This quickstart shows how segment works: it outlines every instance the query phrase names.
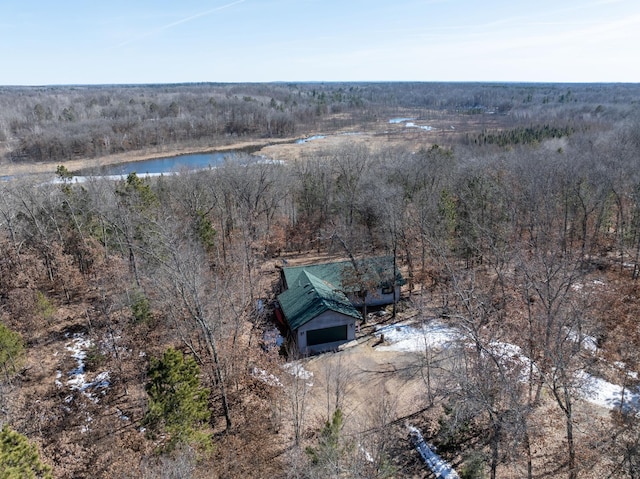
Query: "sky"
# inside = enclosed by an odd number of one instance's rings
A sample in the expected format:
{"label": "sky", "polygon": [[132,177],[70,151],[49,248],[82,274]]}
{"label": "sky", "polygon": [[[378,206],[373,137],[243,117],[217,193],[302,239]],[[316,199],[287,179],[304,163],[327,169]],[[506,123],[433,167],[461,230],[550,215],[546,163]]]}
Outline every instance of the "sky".
{"label": "sky", "polygon": [[422,81],[589,82],[640,82],[640,0],[217,0],[101,0],[1,0],[0,5],[0,85],[111,84],[176,83],[193,82]]}

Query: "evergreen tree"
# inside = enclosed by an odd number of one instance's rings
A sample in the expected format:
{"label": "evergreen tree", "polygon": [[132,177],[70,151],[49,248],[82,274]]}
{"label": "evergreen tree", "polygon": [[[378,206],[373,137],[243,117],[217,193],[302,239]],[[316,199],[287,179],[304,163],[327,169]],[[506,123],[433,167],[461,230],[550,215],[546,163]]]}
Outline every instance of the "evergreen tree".
{"label": "evergreen tree", "polygon": [[0,323],[0,365],[5,375],[5,379],[9,379],[11,375],[15,373],[19,363],[19,361],[23,353],[23,340],[20,334],[7,328],[4,324]]}
{"label": "evergreen tree", "polygon": [[144,423],[149,429],[151,436],[164,431],[169,438],[163,447],[169,451],[175,448],[179,443],[195,443],[206,449],[210,444],[210,439],[203,429],[210,417],[208,406],[209,390],[201,386],[199,377],[200,371],[198,366],[193,358],[185,356],[179,351],[169,347],[161,359],[152,359],[148,372],[149,380],[146,386],[146,390],[149,397],[149,408],[144,419]]}
{"label": "evergreen tree", "polygon": [[26,437],[11,429],[5,424],[0,434],[0,479],[28,479],[41,478],[46,479],[53,478],[50,466],[43,463],[40,459],[36,445],[30,443]]}
{"label": "evergreen tree", "polygon": [[350,444],[343,444],[341,440],[341,432],[343,425],[343,416],[342,412],[339,408],[334,411],[331,421],[326,422],[324,427],[321,432],[317,447],[313,448],[309,446],[306,450],[314,469],[325,477],[338,477],[344,467],[343,460],[346,453],[353,446]]}
{"label": "evergreen tree", "polygon": [[133,296],[131,306],[131,310],[135,321],[140,323],[141,322],[150,322],[153,316],[150,303],[147,297],[141,291],[136,291]]}

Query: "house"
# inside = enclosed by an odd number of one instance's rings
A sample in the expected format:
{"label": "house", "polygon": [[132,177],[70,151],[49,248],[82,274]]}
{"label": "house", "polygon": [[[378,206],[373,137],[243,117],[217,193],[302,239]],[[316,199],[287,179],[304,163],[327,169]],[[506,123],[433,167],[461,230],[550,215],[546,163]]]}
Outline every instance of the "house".
{"label": "house", "polygon": [[406,282],[398,269],[393,276],[394,262],[392,257],[387,256],[355,260],[355,267],[352,261],[343,261],[292,267],[283,267],[281,271],[281,281],[284,290],[288,289],[302,270],[307,271],[315,276],[324,280],[344,292],[352,303],[356,306],[362,306],[363,300],[367,306],[378,306],[390,304],[400,299],[400,289]]}
{"label": "house", "polygon": [[361,319],[360,313],[351,303],[342,291],[338,290],[334,286],[303,269],[299,271],[295,280],[290,281],[290,287],[278,296],[280,306],[298,349],[303,354],[311,354],[336,349],[339,345],[349,341],[355,339],[355,329],[356,320]]}
{"label": "house", "polygon": [[354,263],[347,261],[282,268],[281,275],[283,291],[278,297],[280,307],[284,320],[291,332],[294,341],[301,354],[312,354],[335,349],[342,344],[355,339],[356,321],[363,318],[357,308],[364,303],[368,306],[388,304],[399,298],[400,286],[405,282],[399,272],[393,278],[393,262],[387,258],[374,258]]}

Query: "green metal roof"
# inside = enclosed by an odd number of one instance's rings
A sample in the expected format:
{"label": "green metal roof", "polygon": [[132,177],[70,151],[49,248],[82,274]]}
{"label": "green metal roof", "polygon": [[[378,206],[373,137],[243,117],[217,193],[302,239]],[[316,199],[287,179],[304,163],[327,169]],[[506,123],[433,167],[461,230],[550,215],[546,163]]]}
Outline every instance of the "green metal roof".
{"label": "green metal roof", "polygon": [[287,279],[288,289],[277,297],[291,329],[295,330],[326,311],[333,311],[360,319],[361,315],[348,299],[344,293],[325,280],[321,279],[303,268],[297,271],[295,281],[289,282]]}
{"label": "green metal roof", "polygon": [[[311,274],[326,281],[347,293],[355,292],[359,290],[358,284],[363,282],[378,287],[391,286],[393,279],[393,257],[376,257],[357,260],[358,271],[362,277],[358,279],[352,261],[346,261],[290,267],[284,267],[283,271],[287,287],[291,288],[295,283],[300,273],[306,271]],[[402,286],[406,283],[401,273],[396,269],[395,279],[396,285]]]}

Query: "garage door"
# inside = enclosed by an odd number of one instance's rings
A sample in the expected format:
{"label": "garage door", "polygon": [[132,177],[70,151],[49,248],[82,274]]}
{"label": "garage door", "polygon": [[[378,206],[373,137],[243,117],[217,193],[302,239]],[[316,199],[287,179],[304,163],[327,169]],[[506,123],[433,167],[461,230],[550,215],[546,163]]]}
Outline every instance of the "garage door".
{"label": "garage door", "polygon": [[347,340],[347,325],[333,327],[307,331],[307,345],[312,346],[320,344]]}

